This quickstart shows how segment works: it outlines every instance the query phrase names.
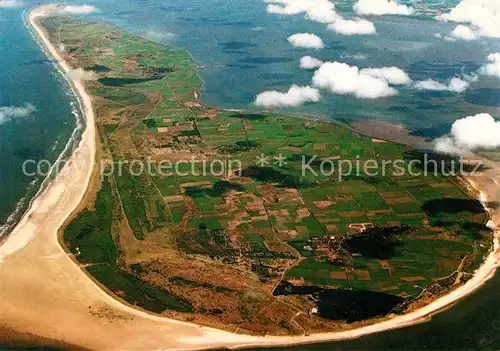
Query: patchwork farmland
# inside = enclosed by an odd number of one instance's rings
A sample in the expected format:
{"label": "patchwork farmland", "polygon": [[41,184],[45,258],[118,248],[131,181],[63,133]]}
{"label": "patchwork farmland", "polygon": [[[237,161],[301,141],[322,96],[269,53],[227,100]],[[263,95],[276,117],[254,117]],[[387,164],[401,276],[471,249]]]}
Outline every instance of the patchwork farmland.
{"label": "patchwork farmland", "polygon": [[[465,192],[460,179],[439,173],[424,175],[410,161],[422,156],[410,148],[360,135],[341,125],[264,112],[223,111],[203,105],[198,98],[201,82],[196,75],[196,64],[186,52],[146,40],[101,23],[57,17],[42,20],[54,43],[67,47],[65,57],[75,66],[96,72],[99,79],[85,82],[93,97],[98,119],[102,181],[94,190],[95,198],[64,230],[63,239],[68,249],[93,277],[124,301],[154,312],[217,327],[255,333],[296,333],[328,330],[341,324],[405,311],[412,304],[431,300],[468,279],[491,246],[491,234],[484,224],[487,218],[482,206]],[[374,297],[385,299],[384,310],[373,309],[369,314],[334,315],[331,310],[340,302]],[[365,165],[388,163],[376,176],[367,173]],[[139,172],[145,163],[152,164],[154,172]],[[407,171],[403,172],[390,161],[400,160]],[[159,164],[168,165],[166,173],[157,171]],[[347,161],[355,167],[347,173]]]}

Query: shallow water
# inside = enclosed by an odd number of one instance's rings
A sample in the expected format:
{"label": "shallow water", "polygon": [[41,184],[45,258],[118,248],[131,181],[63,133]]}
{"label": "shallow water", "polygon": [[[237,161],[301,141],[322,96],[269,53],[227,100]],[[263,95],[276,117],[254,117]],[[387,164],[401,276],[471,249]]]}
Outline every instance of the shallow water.
{"label": "shallow water", "polygon": [[[499,41],[487,40],[450,42],[434,37],[435,33],[448,34],[455,25],[431,20],[388,16],[371,18],[375,23],[378,34],[374,36],[340,36],[326,29],[324,25],[307,20],[302,15],[285,17],[267,14],[264,0],[193,0],[187,5],[183,0],[120,1],[121,6],[117,10],[116,1],[105,0],[96,5],[103,10],[100,17],[155,40],[187,49],[203,67],[198,71],[205,84],[201,97],[206,103],[227,108],[255,108],[252,104],[256,95],[265,90],[287,90],[291,84],[310,85],[313,71],[299,69],[299,58],[305,55],[311,55],[326,61],[339,61],[362,67],[398,66],[406,71],[413,80],[433,79],[444,80],[457,75],[475,72],[484,63],[489,52],[500,50]],[[409,88],[401,87],[399,96],[374,100],[361,100],[348,96],[334,95],[324,90],[321,102],[287,111],[294,113],[301,113],[333,119],[361,120],[369,118],[401,123],[417,129],[443,125],[439,133],[445,132],[450,123],[456,119],[474,113],[492,111],[500,96],[498,80],[481,78],[466,95],[440,92],[419,92]],[[323,50],[299,49],[293,48],[287,41],[288,36],[298,32],[308,32],[318,34],[327,46]],[[351,16],[350,6],[337,6],[345,16]],[[480,88],[489,89],[487,94],[476,94]]]}

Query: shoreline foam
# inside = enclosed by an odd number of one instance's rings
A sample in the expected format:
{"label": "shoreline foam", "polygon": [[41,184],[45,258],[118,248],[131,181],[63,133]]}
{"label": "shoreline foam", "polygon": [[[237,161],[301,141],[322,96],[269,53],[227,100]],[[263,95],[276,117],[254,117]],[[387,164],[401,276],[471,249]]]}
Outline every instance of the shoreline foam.
{"label": "shoreline foam", "polygon": [[[280,346],[355,339],[363,336],[426,322],[434,315],[474,292],[493,276],[500,264],[499,232],[500,218],[489,210],[492,221],[496,226],[494,249],[468,282],[429,304],[413,312],[360,328],[347,331],[316,334],[308,336],[250,336],[232,333],[154,315],[124,304],[101,289],[70,257],[60,245],[57,234],[61,226],[80,204],[87,190],[95,163],[96,147],[95,119],[90,98],[81,82],[73,82],[86,119],[86,127],[78,147],[69,160],[80,167],[65,168],[34,200],[30,208],[0,248],[0,287],[5,304],[0,311],[0,318],[4,326],[50,339],[58,340],[87,348],[110,349],[203,349],[219,347],[237,348],[248,347]],[[36,23],[38,18],[47,14],[56,7],[48,5],[33,9],[29,15],[29,24],[36,32],[44,45],[54,57],[64,72],[68,72],[70,68],[47,38],[46,32]],[[95,310],[111,312],[114,317],[108,320],[90,312]],[[492,200],[482,191],[482,200]]]}
{"label": "shoreline foam", "polygon": [[[44,47],[53,58],[64,77],[73,89],[78,101],[80,109],[84,116],[85,122],[85,126],[78,124],[72,133],[68,142],[56,162],[61,162],[65,154],[68,153],[70,147],[74,141],[77,134],[82,128],[85,128],[78,146],[68,159],[68,161],[78,163],[77,153],[84,146],[90,147],[91,151],[92,163],[87,173],[84,188],[85,188],[81,198],[82,199],[87,189],[95,162],[95,120],[91,100],[82,83],[77,81],[72,82],[66,74],[72,69],[62,58],[50,42],[43,29],[36,24],[36,18],[45,16],[45,12],[34,12],[38,9],[34,9],[29,13],[28,18],[29,23],[41,42],[37,42],[44,45]],[[46,196],[55,181],[51,179],[53,169],[51,169],[50,174],[42,183],[39,190],[31,201],[29,207],[17,224],[8,236],[1,247],[0,254],[0,265],[4,258],[18,250],[12,244],[14,240],[8,240],[15,236],[22,241],[16,245],[19,249],[23,247],[18,244],[29,242],[29,235],[21,235],[19,228],[23,226],[40,205],[36,203],[41,197]],[[65,172],[66,167],[64,167],[61,173]],[[47,6],[49,12],[51,7]]]}
{"label": "shoreline foam", "polygon": [[[39,183],[36,190],[31,193],[26,193],[16,204],[15,208],[9,215],[3,225],[0,225],[0,245],[3,243],[29,210],[34,200],[43,192],[45,188],[52,179],[55,165],[68,159],[71,155],[82,131],[85,128],[84,116],[79,115],[82,110],[80,100],[76,91],[72,83],[69,79],[61,70],[56,60],[51,60],[53,65],[67,82],[70,88],[72,96],[78,103],[78,111],[74,106],[74,101],[70,102],[73,108],[72,113],[75,117],[76,125],[63,149],[57,157],[52,167],[45,178],[41,179],[37,178],[28,186],[27,191],[33,190],[33,187]],[[43,53],[49,58],[53,58],[51,53],[47,51],[34,29],[30,26],[28,17],[23,11],[24,24],[29,30],[31,36],[42,49]]]}

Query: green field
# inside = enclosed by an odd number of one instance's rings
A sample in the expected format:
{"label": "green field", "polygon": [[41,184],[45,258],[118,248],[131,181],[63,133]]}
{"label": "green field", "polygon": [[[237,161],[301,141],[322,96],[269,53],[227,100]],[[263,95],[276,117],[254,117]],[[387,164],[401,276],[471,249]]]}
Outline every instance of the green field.
{"label": "green field", "polygon": [[[65,230],[64,239],[69,249],[96,279],[129,302],[155,312],[171,309],[188,312],[197,301],[183,289],[176,298],[167,289],[181,289],[169,280],[172,276],[197,283],[188,273],[171,266],[171,256],[181,260],[199,260],[200,265],[221,264],[259,277],[263,288],[271,289],[282,278],[300,285],[382,292],[409,299],[418,295],[429,285],[463,272],[472,272],[491,245],[491,234],[484,226],[486,215],[478,202],[472,199],[459,187],[457,179],[440,175],[401,175],[395,167],[388,166],[385,173],[374,176],[363,170],[366,162],[403,160],[405,165],[419,154],[410,148],[360,135],[339,124],[314,121],[269,113],[221,111],[199,103],[197,95],[202,84],[196,75],[196,64],[185,51],[154,43],[101,23],[55,17],[42,21],[56,43],[60,40],[67,49],[66,58],[74,65],[99,72],[99,80],[85,82],[94,98],[104,158],[117,164],[131,159],[178,164],[166,172],[134,174],[138,167],[128,167],[104,180],[93,208],[83,211]],[[212,283],[198,282],[195,289],[209,289]],[[242,167],[227,173],[228,165],[233,161]],[[255,163],[262,154],[267,157],[265,165]],[[369,245],[379,245],[381,253],[368,250]],[[347,175],[346,160],[355,165]],[[211,161],[216,166],[205,174]],[[178,160],[196,160],[193,165]],[[303,163],[312,167],[304,173]],[[392,232],[386,239],[384,229]],[[218,280],[215,276],[202,279]]]}
{"label": "green field", "polygon": [[111,227],[113,219],[113,202],[115,201],[109,179],[105,179],[102,184],[102,188],[99,192],[93,209],[81,212],[76,219],[67,226],[64,232],[64,239],[69,249],[81,263],[86,265],[86,270],[101,283],[129,303],[151,311],[159,313],[169,309],[187,312],[192,310],[190,305],[177,297],[173,296],[167,291],[143,282],[132,273],[124,271],[117,262],[118,251],[111,235]]}

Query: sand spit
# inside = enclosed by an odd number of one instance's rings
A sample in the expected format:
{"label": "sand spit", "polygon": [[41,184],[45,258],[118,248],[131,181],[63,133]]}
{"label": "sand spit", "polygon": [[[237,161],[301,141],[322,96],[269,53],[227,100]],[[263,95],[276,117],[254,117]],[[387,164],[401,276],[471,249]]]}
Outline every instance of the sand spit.
{"label": "sand spit", "polygon": [[[86,128],[79,146],[71,157],[71,164],[78,166],[66,168],[33,202],[31,207],[0,249],[0,339],[6,337],[2,330],[16,331],[47,340],[53,340],[61,345],[75,345],[90,349],[127,350],[189,350],[220,347],[236,348],[246,346],[280,345],[351,339],[365,335],[407,326],[428,320],[432,314],[445,308],[477,289],[494,274],[500,260],[500,252],[497,238],[495,245],[495,250],[468,283],[417,311],[376,324],[345,332],[319,334],[301,337],[260,337],[240,335],[156,316],[127,306],[106,293],[88,277],[63,249],[58,242],[57,233],[60,227],[81,201],[89,184],[96,154],[96,139],[94,115],[90,98],[81,82],[73,82],[86,117]],[[490,167],[481,174],[471,179],[471,183],[483,192],[482,198],[492,203],[500,200],[499,165],[491,163]],[[61,58],[36,20],[54,10],[54,4],[33,9],[29,15],[29,23],[64,72],[68,72],[70,68]],[[500,226],[500,210],[491,208],[492,224],[496,226],[498,238]]]}

